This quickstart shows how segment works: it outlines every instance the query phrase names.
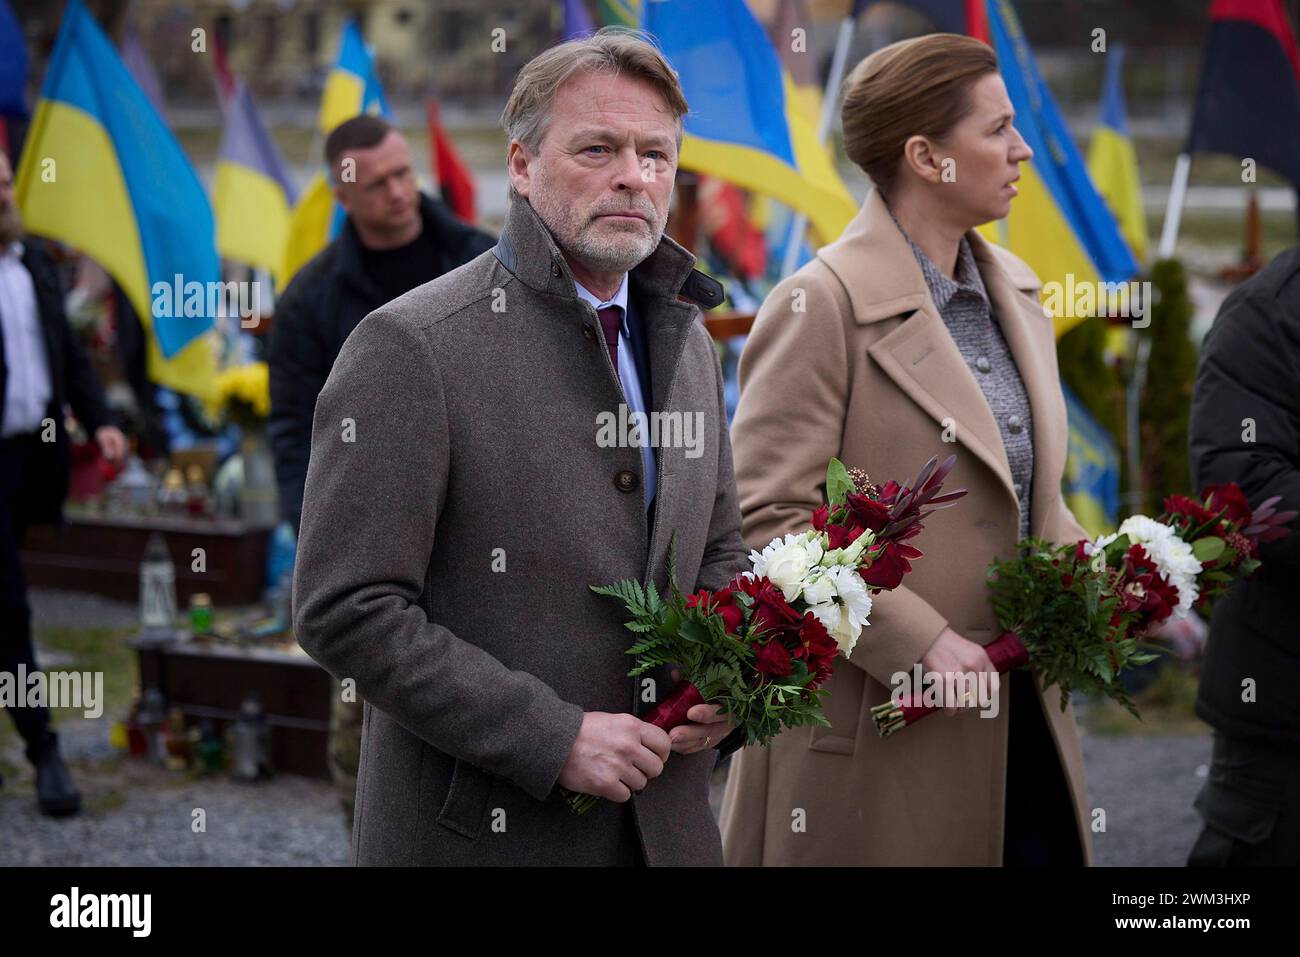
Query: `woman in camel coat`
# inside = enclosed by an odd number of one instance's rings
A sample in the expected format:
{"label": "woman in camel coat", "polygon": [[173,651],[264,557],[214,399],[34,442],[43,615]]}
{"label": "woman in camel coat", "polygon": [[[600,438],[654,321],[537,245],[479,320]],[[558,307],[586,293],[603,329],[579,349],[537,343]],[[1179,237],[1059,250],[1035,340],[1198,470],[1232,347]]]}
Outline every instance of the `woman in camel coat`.
{"label": "woman in camel coat", "polygon": [[970,38],[939,34],[893,44],[863,61],[845,83],[845,151],[876,183],[845,234],[772,291],[760,312],[740,363],[741,394],[732,434],[744,537],[758,549],[777,536],[806,528],[824,497],[825,467],[832,455],[880,480],[908,481],[931,456],[958,455],[946,488],[966,487],[970,494],[929,518],[916,543],[924,552],[900,588],[879,594],[851,660],[840,660],[828,686],[827,727],[797,728],[734,755],[720,821],[729,865],[1019,865],[1091,863],[1091,827],[1078,731],[1071,711],[1026,671],[1002,677],[996,708],[953,707],[883,740],[875,730],[869,709],[889,699],[893,677],[920,662],[927,673],[966,672],[996,684],[984,646],[1000,634],[984,579],[989,561],[1015,557],[1017,540],[1027,534],[1062,542],[1087,537],[1063,501],[1060,486],[1067,445],[1066,411],[1059,382],[1052,321],[1039,303],[1039,279],[1020,259],[984,240],[973,228],[1008,214],[1020,165],[1033,155],[1018,132],[992,49]]}

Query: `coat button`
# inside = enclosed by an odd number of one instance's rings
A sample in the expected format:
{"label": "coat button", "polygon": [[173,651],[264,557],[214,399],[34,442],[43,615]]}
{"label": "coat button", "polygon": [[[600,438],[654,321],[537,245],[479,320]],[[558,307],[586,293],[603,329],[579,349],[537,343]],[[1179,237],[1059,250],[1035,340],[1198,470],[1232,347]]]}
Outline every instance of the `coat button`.
{"label": "coat button", "polygon": [[595,337],[594,331],[590,326],[584,325],[582,327],[582,332],[585,338],[590,341],[594,341]]}
{"label": "coat button", "polygon": [[558,278],[561,274],[561,270],[558,264],[554,263],[552,265],[552,274]]}
{"label": "coat button", "polygon": [[988,358],[981,355],[976,361],[976,368],[982,373],[988,373],[991,369],[991,364]]}
{"label": "coat button", "polygon": [[621,492],[630,493],[636,489],[639,483],[639,479],[635,471],[629,470],[621,470],[615,475],[614,480],[615,487]]}
{"label": "coat button", "polygon": [[1010,432],[1015,433],[1021,432],[1023,428],[1022,422],[1019,416],[1012,414],[1007,421],[1007,425]]}

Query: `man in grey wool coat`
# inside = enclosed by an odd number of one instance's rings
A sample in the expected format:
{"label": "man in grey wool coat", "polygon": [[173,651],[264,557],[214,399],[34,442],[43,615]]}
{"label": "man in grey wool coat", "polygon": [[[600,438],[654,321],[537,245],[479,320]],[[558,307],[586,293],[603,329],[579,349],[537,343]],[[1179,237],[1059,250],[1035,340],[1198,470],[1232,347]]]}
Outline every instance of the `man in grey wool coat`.
{"label": "man in grey wool coat", "polygon": [[[669,674],[632,680],[623,609],[587,586],[631,578],[666,587],[668,542],[676,532],[679,587],[719,589],[746,567],[717,357],[697,309],[721,303],[722,287],[693,268],[694,258],[664,234],[687,106],[674,73],[653,45],[627,32],[602,32],[546,50],[521,70],[505,112],[512,203],[497,247],[369,314],[348,337],[316,405],[294,584],[294,629],[303,649],[366,701],[351,855],[354,864],[722,865],[720,837],[708,804],[708,779],[720,752],[741,742],[713,705],[697,705],[670,735],[637,717],[670,689]],[[568,810],[561,787],[606,798],[581,817]]]}

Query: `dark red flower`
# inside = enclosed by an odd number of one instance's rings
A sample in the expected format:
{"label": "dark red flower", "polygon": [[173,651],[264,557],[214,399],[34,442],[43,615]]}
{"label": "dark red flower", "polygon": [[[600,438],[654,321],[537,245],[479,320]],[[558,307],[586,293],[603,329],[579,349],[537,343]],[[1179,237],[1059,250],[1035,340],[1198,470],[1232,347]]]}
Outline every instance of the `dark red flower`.
{"label": "dark red flower", "polygon": [[785,677],[791,673],[791,657],[789,652],[778,639],[772,639],[759,648],[756,656],[755,665],[756,670],[764,674],[775,677]]}
{"label": "dark red flower", "polygon": [[1245,495],[1235,482],[1207,486],[1202,493],[1207,508],[1212,514],[1228,509],[1225,516],[1229,522],[1240,527],[1249,526],[1252,513],[1252,509]]}
{"label": "dark red flower", "polygon": [[743,609],[736,604],[732,586],[728,586],[715,593],[703,589],[686,597],[685,603],[687,608],[698,608],[707,614],[715,614],[722,618],[725,632],[735,634],[744,620]]}
{"label": "dark red flower", "polygon": [[754,598],[750,625],[755,633],[769,633],[779,636],[796,630],[801,620],[801,614],[791,607],[780,590],[767,577],[751,578],[740,576],[733,583],[733,587]]}
{"label": "dark red flower", "polygon": [[714,611],[723,618],[725,632],[735,635],[744,621],[744,610],[735,602],[734,591],[728,587],[716,593]]}
{"label": "dark red flower", "polygon": [[923,553],[914,547],[900,542],[891,541],[884,543],[884,551],[871,562],[870,566],[860,570],[860,574],[865,583],[869,586],[886,590],[890,590],[898,586],[905,574],[911,571],[910,559],[920,558]]}
{"label": "dark red flower", "polygon": [[1119,583],[1120,609],[1127,613],[1137,613],[1141,619],[1141,628],[1158,624],[1168,618],[1179,603],[1179,593],[1177,588],[1162,578],[1155,563],[1140,544],[1133,544],[1126,553]]}
{"label": "dark red flower", "polygon": [[714,595],[706,589],[702,589],[697,592],[691,594],[686,597],[685,604],[687,608],[694,608],[698,607],[705,611],[709,611],[714,601]]}
{"label": "dark red flower", "polygon": [[827,653],[828,647],[831,654],[837,650],[837,646],[820,621],[810,612],[805,612],[796,636],[796,646],[792,652],[794,658],[806,659]]}
{"label": "dark red flower", "polygon": [[911,490],[901,488],[896,481],[891,479],[882,484],[879,488],[876,500],[885,505],[891,505],[899,498],[900,494],[904,494]]}
{"label": "dark red flower", "polygon": [[1206,508],[1200,503],[1186,496],[1178,495],[1172,495],[1165,498],[1164,503],[1164,511],[1171,516],[1176,523],[1185,524],[1190,528],[1196,528],[1204,525],[1214,518],[1215,512]]}
{"label": "dark red flower", "polygon": [[828,537],[828,549],[832,550],[846,547],[851,544],[864,533],[865,529],[856,524],[850,526],[838,525],[830,525],[825,530]]}
{"label": "dark red flower", "polygon": [[849,493],[846,497],[846,502],[849,512],[849,519],[848,524],[861,526],[874,532],[878,532],[890,523],[891,515],[889,507],[864,495]]}

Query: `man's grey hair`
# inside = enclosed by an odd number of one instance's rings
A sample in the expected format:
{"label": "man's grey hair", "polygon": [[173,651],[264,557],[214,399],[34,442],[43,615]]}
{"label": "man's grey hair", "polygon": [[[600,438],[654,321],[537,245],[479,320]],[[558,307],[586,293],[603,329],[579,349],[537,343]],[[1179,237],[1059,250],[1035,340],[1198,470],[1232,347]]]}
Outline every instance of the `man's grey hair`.
{"label": "man's grey hair", "polygon": [[583,73],[604,73],[631,77],[648,83],[663,97],[676,122],[678,148],[682,138],[682,119],[688,109],[677,75],[647,34],[621,27],[605,27],[592,35],[567,41],[546,50],[527,63],[517,75],[514,87],[501,118],[509,142],[517,140],[534,156],[538,153],[546,131],[550,110],[558,91],[574,76]]}

